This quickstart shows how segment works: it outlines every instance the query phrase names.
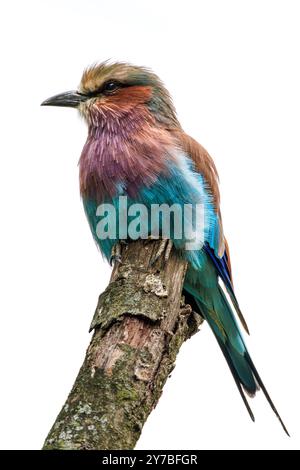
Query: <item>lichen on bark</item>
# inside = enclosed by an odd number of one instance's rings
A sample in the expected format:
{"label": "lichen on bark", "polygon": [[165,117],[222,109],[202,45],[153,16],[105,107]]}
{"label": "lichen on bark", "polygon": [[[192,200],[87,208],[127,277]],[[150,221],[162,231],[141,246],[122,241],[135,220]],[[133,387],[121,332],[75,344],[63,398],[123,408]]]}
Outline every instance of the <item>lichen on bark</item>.
{"label": "lichen on bark", "polygon": [[44,443],[44,449],[131,449],[135,446],[147,417],[155,406],[162,392],[163,386],[174,367],[175,360],[182,343],[198,330],[201,320],[190,308],[182,303],[182,288],[186,267],[185,262],[177,257],[173,250],[168,261],[164,263],[161,259],[152,266],[151,262],[159,248],[159,241],[144,242],[138,241],[123,247],[122,262],[114,267],[110,283],[105,291],[100,296],[91,326],[94,333],[83,364],[68,398],[57,418]]}

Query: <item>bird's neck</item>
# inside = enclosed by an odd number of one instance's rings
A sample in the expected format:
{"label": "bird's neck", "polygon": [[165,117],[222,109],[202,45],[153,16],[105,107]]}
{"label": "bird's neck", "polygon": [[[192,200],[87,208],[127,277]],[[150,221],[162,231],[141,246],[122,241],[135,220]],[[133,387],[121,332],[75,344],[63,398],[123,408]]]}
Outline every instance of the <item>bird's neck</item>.
{"label": "bird's neck", "polygon": [[99,202],[116,196],[121,191],[132,197],[138,193],[140,187],[151,185],[161,173],[167,171],[167,161],[171,158],[174,147],[174,142],[171,132],[158,125],[147,108],[140,106],[123,115],[113,109],[103,115],[99,114],[89,126],[88,138],[82,151],[79,164],[80,170],[80,190],[83,198],[93,199]]}

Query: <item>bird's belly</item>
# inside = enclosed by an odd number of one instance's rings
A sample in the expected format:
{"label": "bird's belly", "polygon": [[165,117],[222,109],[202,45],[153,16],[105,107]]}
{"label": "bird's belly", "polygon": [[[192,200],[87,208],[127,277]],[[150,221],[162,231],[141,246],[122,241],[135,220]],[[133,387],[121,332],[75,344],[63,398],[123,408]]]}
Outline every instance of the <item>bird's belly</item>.
{"label": "bird's belly", "polygon": [[185,172],[176,166],[170,168],[168,176],[164,175],[158,176],[155,182],[150,185],[141,185],[133,198],[121,183],[119,193],[113,197],[107,197],[99,206],[93,198],[83,198],[85,211],[94,237],[101,251],[108,260],[110,258],[113,245],[121,239],[130,239],[147,238],[149,234],[172,239],[175,247],[196,269],[200,269],[202,262],[201,250],[205,242],[211,243],[216,236],[216,217],[211,200],[206,190],[202,176],[191,172],[193,179],[189,176],[188,170]]}

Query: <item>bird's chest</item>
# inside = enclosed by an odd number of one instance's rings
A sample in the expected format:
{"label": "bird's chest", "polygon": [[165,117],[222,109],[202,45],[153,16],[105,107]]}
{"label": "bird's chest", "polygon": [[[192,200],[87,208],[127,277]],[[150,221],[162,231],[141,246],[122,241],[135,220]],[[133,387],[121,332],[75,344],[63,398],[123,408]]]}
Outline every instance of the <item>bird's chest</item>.
{"label": "bird's chest", "polygon": [[116,132],[105,130],[101,133],[89,136],[81,154],[79,165],[80,173],[80,190],[83,198],[92,199],[101,202],[108,199],[112,199],[124,191],[130,198],[135,198],[143,187],[149,187],[157,180],[158,176],[167,172],[167,162],[171,154],[171,146],[165,135],[154,129],[147,135],[140,132],[126,133],[122,127]]}
{"label": "bird's chest", "polygon": [[[112,245],[120,238],[129,238],[125,231],[137,210],[136,204],[140,204],[149,211],[152,203],[161,203],[164,198],[161,193],[161,183],[164,178],[168,178],[170,172],[169,163],[172,154],[170,142],[157,129],[152,129],[148,136],[141,132],[121,133],[116,133],[104,131],[96,136],[89,136],[83,149],[79,164],[80,172],[80,189],[86,214],[94,237],[104,254],[109,258]],[[141,230],[146,233],[148,229],[146,225],[142,224]]]}

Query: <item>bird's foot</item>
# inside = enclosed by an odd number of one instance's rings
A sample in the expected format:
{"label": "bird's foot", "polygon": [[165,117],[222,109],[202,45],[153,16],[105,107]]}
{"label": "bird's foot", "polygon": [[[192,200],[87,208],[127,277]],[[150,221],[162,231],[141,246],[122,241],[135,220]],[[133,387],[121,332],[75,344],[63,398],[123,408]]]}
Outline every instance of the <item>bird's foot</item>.
{"label": "bird's foot", "polygon": [[[156,252],[155,256],[153,256],[150,262],[151,267],[152,266],[161,258],[163,259],[163,262],[167,262],[170,256],[171,251],[173,246],[173,244],[172,240],[168,239],[162,239],[161,238],[159,247],[157,252]],[[150,236],[147,240],[151,240],[156,239]]]}
{"label": "bird's foot", "polygon": [[123,245],[127,245],[127,242],[124,240],[119,240],[113,247],[111,252],[110,263],[111,266],[117,263],[122,264],[122,247]]}

